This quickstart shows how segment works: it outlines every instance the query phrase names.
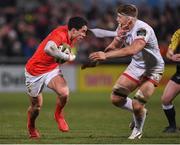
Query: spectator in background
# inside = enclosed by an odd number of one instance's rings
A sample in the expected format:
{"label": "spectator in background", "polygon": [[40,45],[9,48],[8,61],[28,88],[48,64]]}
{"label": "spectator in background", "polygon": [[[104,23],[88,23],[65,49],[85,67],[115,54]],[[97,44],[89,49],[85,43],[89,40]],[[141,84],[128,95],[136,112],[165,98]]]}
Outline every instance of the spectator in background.
{"label": "spectator in background", "polygon": [[38,43],[37,39],[36,39],[32,36],[30,37],[26,40],[25,39],[25,43],[23,47],[23,53],[26,58],[30,58],[34,53],[35,52],[38,45]]}
{"label": "spectator in background", "polygon": [[[1,43],[4,39],[5,36],[0,36],[0,49],[2,50],[0,56],[10,57],[17,56],[28,57],[26,53],[25,54],[27,48],[26,43],[33,36],[39,43],[49,32],[60,24],[64,25],[67,21],[70,16],[75,15],[86,17],[91,27],[95,26],[100,28],[104,28],[115,31],[117,24],[113,19],[117,15],[113,12],[117,5],[124,3],[134,3],[138,4],[140,12],[139,18],[146,22],[153,27],[157,35],[161,48],[166,50],[163,44],[167,45],[167,41],[172,34],[171,33],[175,31],[180,24],[179,17],[179,12],[180,2],[177,0],[167,4],[168,0],[160,1],[158,0],[159,6],[155,0],[151,1],[147,1],[123,0],[122,1],[116,0],[111,1],[107,0],[103,1],[104,0],[85,0],[87,1],[81,0],[76,1],[68,0],[39,0],[41,1],[33,0],[29,1],[17,0],[1,0],[0,3],[0,33],[5,26],[10,26],[12,30],[16,33],[16,41],[12,41],[16,44],[16,52],[11,53],[12,49],[7,43]],[[102,49],[101,43],[105,43],[107,39],[97,39],[97,45],[93,47],[96,47]],[[86,45],[88,49],[90,48],[93,41],[88,41]],[[29,32],[30,27],[34,29],[33,32]],[[88,56],[85,53],[89,51],[87,49],[83,55]],[[10,42],[9,41],[9,37],[6,37],[6,41]],[[22,30],[22,24],[24,25]],[[26,33],[31,33],[30,35]],[[81,61],[86,61],[85,59]],[[68,8],[71,7],[71,9]]]}
{"label": "spectator in background", "polygon": [[163,109],[169,124],[163,131],[163,132],[168,133],[173,133],[177,131],[176,121],[175,116],[176,115],[175,108],[172,102],[175,98],[180,92],[180,29],[179,29],[173,34],[170,45],[169,46],[167,54],[167,58],[177,63],[176,72],[172,77],[167,84],[163,94],[161,98],[162,102],[162,107]]}

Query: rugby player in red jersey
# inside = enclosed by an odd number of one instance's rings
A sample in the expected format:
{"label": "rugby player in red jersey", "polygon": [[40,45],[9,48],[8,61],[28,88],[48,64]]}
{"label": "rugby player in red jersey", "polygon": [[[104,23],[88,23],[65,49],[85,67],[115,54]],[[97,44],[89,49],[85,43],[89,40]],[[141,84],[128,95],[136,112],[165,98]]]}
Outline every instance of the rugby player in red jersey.
{"label": "rugby player in red jersey", "polygon": [[63,114],[63,109],[66,104],[69,94],[69,89],[67,85],[66,81],[63,77],[59,67],[62,64],[56,60],[70,61],[74,61],[75,57],[72,53],[66,53],[61,50],[59,46],[68,47],[64,49],[72,48],[74,43],[79,40],[82,39],[86,36],[87,28],[87,21],[80,17],[73,17],[68,21],[68,25],[60,26],[55,29],[41,42],[33,56],[29,59],[25,67],[25,80],[27,91],[27,93],[30,98],[30,105],[28,109],[28,114],[27,127],[30,138],[38,138],[41,136],[35,126],[35,121],[39,114],[40,110],[42,106],[43,100],[42,92],[44,85],[53,90],[57,95],[56,109],[54,115],[56,121],[58,125],[59,130],[66,133],[69,129],[68,125],[65,120]]}

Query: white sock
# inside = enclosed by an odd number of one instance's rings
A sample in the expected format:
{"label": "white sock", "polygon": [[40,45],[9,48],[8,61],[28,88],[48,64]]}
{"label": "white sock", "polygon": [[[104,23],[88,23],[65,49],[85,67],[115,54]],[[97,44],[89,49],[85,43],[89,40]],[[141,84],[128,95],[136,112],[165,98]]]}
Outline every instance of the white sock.
{"label": "white sock", "polygon": [[143,113],[146,113],[141,117],[143,118],[140,118],[136,119],[136,117],[134,113],[133,114],[133,119],[135,123],[135,127],[140,131],[142,132],[144,124],[146,118],[146,114],[147,110]]}
{"label": "white sock", "polygon": [[168,110],[173,108],[175,106],[171,105],[173,104],[167,105],[162,104],[163,111],[164,110]]}
{"label": "white sock", "polygon": [[125,106],[120,107],[127,110],[131,112],[133,112],[132,99],[131,99],[127,97],[127,99],[125,100],[127,100],[125,104],[123,105]]}

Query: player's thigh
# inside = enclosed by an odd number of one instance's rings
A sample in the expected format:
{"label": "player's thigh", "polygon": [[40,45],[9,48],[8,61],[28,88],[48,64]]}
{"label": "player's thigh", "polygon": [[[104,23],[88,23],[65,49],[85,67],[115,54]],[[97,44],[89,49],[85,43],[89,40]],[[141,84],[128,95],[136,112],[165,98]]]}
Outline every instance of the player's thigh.
{"label": "player's thigh", "polygon": [[162,103],[165,104],[169,104],[180,92],[180,84],[178,84],[171,80],[170,79],[166,86],[164,90],[163,95],[161,97]]}
{"label": "player's thigh", "polygon": [[149,98],[150,97],[152,96],[155,90],[155,89],[158,85],[162,77],[162,73],[159,73],[159,69],[158,71],[156,70],[151,71],[153,72],[146,73],[144,77],[142,78],[141,83],[141,84],[138,91],[136,93],[136,98],[140,98],[140,100],[144,100],[146,102]]}
{"label": "player's thigh", "polygon": [[68,96],[69,94],[69,89],[67,85],[67,83],[63,76],[59,75],[57,75],[51,79],[47,86],[49,86],[47,87],[55,91],[58,95],[63,96]]}
{"label": "player's thigh", "polygon": [[33,76],[31,75],[27,72],[25,72],[25,82],[27,93],[29,96],[36,97],[41,93],[44,87],[44,75],[37,76]]}
{"label": "player's thigh", "polygon": [[126,76],[125,75],[121,75],[116,82],[114,86],[114,88],[118,88],[121,87],[125,88],[129,90],[129,92],[131,92],[137,88],[138,84],[134,81],[130,79]]}
{"label": "player's thigh", "polygon": [[113,88],[111,95],[111,100],[113,103],[114,104],[118,102],[118,106],[120,102],[122,106],[126,101],[126,98],[133,90],[137,88],[138,84],[132,80],[127,77],[123,75],[121,75],[116,82]]}

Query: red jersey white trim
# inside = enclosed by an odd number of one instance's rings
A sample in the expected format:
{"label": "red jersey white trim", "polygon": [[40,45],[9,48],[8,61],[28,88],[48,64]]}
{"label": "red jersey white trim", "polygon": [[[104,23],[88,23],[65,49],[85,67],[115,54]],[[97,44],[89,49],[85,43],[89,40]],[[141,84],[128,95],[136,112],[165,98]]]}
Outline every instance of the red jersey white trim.
{"label": "red jersey white trim", "polygon": [[48,41],[53,41],[55,42],[57,46],[64,44],[62,43],[70,44],[68,45],[72,46],[72,43],[69,38],[68,33],[68,27],[66,26],[59,26],[59,27],[55,29],[41,42],[33,56],[29,59],[25,67],[26,67],[27,72],[34,76],[37,76],[48,72],[56,68],[56,67],[60,64],[56,62],[54,57],[48,55],[44,50],[45,47]]}

